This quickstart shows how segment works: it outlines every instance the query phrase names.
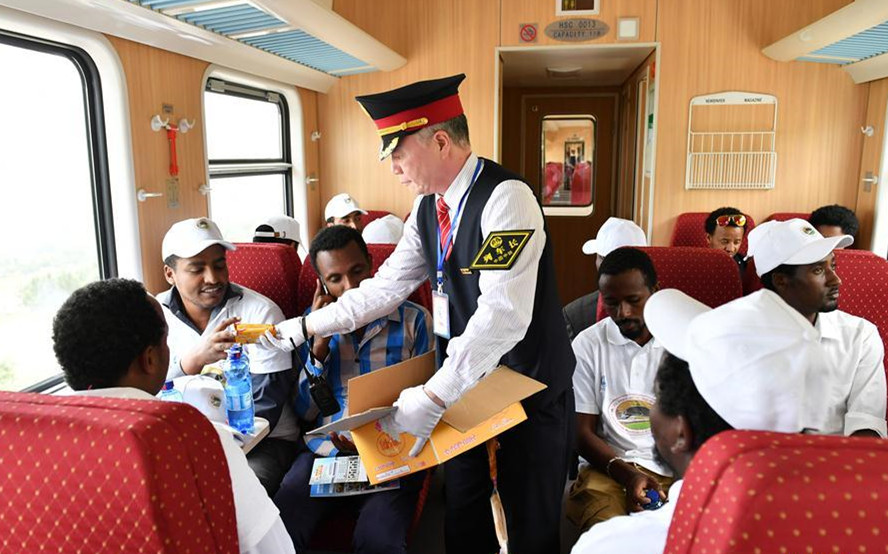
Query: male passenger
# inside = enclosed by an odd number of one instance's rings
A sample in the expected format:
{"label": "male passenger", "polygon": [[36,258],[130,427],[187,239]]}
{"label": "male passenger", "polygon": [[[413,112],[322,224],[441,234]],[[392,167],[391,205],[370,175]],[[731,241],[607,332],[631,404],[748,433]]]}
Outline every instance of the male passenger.
{"label": "male passenger", "polygon": [[[160,306],[137,281],[123,279],[94,282],[75,291],[61,307],[53,322],[54,350],[68,385],[80,395],[125,398],[153,401],[166,380],[170,354],[167,344],[167,326]],[[294,549],[275,507],[251,469],[229,430],[215,424],[228,467],[234,500],[240,553],[293,553]],[[191,523],[198,525],[203,523],[199,520]]]}
{"label": "male passenger", "polygon": [[742,277],[746,263],[743,257],[739,252],[746,229],[747,219],[745,215],[736,208],[728,207],[722,207],[710,213],[704,223],[706,238],[709,247],[723,250],[737,262]]}
{"label": "male passenger", "polygon": [[253,243],[276,243],[291,246],[299,252],[300,228],[298,221],[286,215],[273,215],[265,219],[255,230],[253,238]]}
{"label": "male passenger", "polygon": [[820,429],[826,413],[819,402],[822,390],[818,374],[823,367],[822,352],[818,343],[806,330],[808,324],[768,296],[755,293],[712,310],[674,288],[655,293],[648,301],[644,311],[651,332],[667,351],[662,360],[655,382],[656,400],[650,414],[650,423],[655,445],[655,457],[671,467],[678,480],[670,487],[668,503],[658,509],[628,516],[616,517],[597,525],[581,536],[572,554],[662,553],[675,507],[680,495],[684,476],[695,454],[709,438],[723,431],[732,429],[759,430],[793,433]]}
{"label": "male passenger", "polygon": [[572,344],[577,363],[573,379],[577,418],[577,447],[582,457],[579,474],[569,493],[566,508],[567,517],[582,530],[612,517],[642,510],[649,500],[645,495],[645,489],[657,489],[662,496],[672,481],[670,469],[654,458],[649,416],[654,400],[654,380],[664,349],[653,337],[645,324],[644,309],[646,301],[657,289],[657,275],[648,254],[633,248],[619,248],[607,255],[599,267],[599,289],[608,317],[579,334]]}
{"label": "male passenger", "polygon": [[[583,245],[582,250],[585,255],[596,255],[595,265],[598,270],[604,257],[617,248],[628,246],[647,246],[646,236],[641,228],[631,221],[623,219],[611,217],[601,226],[595,239],[588,240]],[[563,314],[569,338],[572,340],[581,332],[594,324],[596,320],[599,291],[596,290],[571,302],[564,307]]]}
{"label": "male passenger", "polygon": [[332,197],[326,205],[324,218],[325,218],[327,228],[334,225],[343,225],[351,227],[355,229],[359,232],[363,230],[363,216],[367,214],[366,210],[361,209],[357,201],[345,192]]}
{"label": "male passenger", "polygon": [[[315,337],[312,344],[305,343],[300,350],[300,356],[305,362],[304,372],[300,375],[296,409],[302,419],[324,425],[348,415],[348,380],[427,352],[430,344],[430,318],[425,309],[408,301],[403,303],[390,313],[350,333],[335,334],[327,338]],[[314,530],[325,519],[338,510],[357,510],[359,515],[353,539],[356,553],[406,553],[406,538],[425,475],[424,471],[401,478],[398,489],[347,498],[310,498],[309,478],[315,458],[357,453],[347,436],[334,434],[329,437],[307,436],[304,444],[300,442],[295,462],[285,477],[274,499],[297,550],[301,552],[307,548]],[[311,312],[333,302],[371,276],[371,259],[360,233],[349,227],[338,225],[321,230],[313,241],[309,254],[319,276]],[[309,392],[308,374],[325,376],[342,410],[330,416],[321,415]]]}
{"label": "male passenger", "polygon": [[854,212],[848,208],[840,205],[827,205],[814,210],[808,219],[809,223],[825,237],[832,237],[844,235],[848,235],[855,238],[859,229],[859,222]]}
{"label": "male passenger", "polygon": [[832,371],[821,376],[829,383],[827,396],[821,400],[829,409],[829,419],[825,430],[827,434],[886,437],[886,379],[883,364],[884,348],[876,327],[870,322],[837,309],[841,280],[837,274],[834,249],[847,247],[854,242],[852,236],[842,235],[825,238],[808,222],[800,219],[769,221],[752,230],[749,237],[749,256],[753,258],[763,286],[801,314],[815,329]]}
{"label": "male passenger", "polygon": [[[226,260],[226,252],[236,247],[224,240],[216,224],[205,217],[181,221],[173,225],[163,239],[162,250],[165,278],[172,288],[157,295],[169,327],[168,341],[171,352],[168,380],[186,374],[199,374],[206,365],[220,363],[235,340],[231,325],[238,322],[257,324],[275,324],[285,320],[281,310],[269,299],[252,290],[230,282]],[[250,465],[270,494],[274,493],[295,456],[295,443],[299,438],[299,429],[290,405],[296,379],[291,356],[282,352],[256,348],[248,345],[256,414],[270,421],[271,431],[249,454]]]}

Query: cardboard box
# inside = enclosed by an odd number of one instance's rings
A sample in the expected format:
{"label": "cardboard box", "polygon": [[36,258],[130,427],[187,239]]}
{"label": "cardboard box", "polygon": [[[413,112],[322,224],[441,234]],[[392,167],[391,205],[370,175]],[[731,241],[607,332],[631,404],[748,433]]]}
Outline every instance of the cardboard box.
{"label": "cardboard box", "polygon": [[395,440],[382,431],[377,420],[394,411],[392,405],[403,389],[425,383],[435,371],[435,354],[431,353],[349,380],[349,413],[354,414],[315,430],[310,434],[325,434],[350,430],[371,484],[376,484],[438,465],[476,446],[524,421],[527,417],[519,401],[544,389],[545,385],[503,366],[499,367],[483,378],[455,404],[447,410],[422,451],[414,459],[407,456],[416,439],[405,433]]}

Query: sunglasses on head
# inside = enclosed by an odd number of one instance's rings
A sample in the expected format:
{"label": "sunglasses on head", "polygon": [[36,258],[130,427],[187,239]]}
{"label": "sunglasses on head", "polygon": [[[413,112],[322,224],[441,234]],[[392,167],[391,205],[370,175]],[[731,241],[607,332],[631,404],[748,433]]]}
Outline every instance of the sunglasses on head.
{"label": "sunglasses on head", "polygon": [[741,214],[733,214],[731,215],[724,215],[717,217],[716,222],[718,226],[723,227],[728,226],[745,227],[747,221],[745,215]]}

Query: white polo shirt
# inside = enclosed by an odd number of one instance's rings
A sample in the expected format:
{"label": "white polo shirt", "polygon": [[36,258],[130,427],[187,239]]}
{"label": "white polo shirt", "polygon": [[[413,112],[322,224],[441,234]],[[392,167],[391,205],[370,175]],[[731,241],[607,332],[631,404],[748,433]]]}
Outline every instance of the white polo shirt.
{"label": "white polo shirt", "polygon": [[[268,298],[248,288],[230,283],[226,299],[214,309],[209,322],[202,334],[184,315],[177,315],[176,306],[181,302],[174,287],[157,295],[156,298],[162,307],[169,329],[167,342],[170,349],[170,366],[166,379],[170,380],[184,375],[180,362],[181,358],[213,334],[215,328],[223,319],[238,316],[243,323],[266,324],[276,324],[285,320],[280,308]],[[245,345],[250,362],[250,371],[254,374],[265,374],[288,370],[293,366],[291,354],[275,349],[266,349],[253,345]],[[285,406],[278,421],[268,437],[297,440],[300,434],[297,420],[293,410]]]}
{"label": "white polo shirt", "polygon": [[849,435],[858,430],[869,429],[876,431],[882,438],[886,438],[886,378],[883,364],[884,347],[875,324],[837,309],[831,312],[818,314],[814,327],[820,332],[820,342],[833,369],[830,382],[826,383],[827,397],[824,402],[827,412],[826,434]]}
{"label": "white polo shirt", "polygon": [[[213,423],[218,435],[229,469],[236,516],[239,546],[241,554],[260,554],[289,553],[295,552],[292,542],[279,516],[279,511],[271,500],[248,464],[246,458],[241,449],[236,443],[230,431]],[[119,387],[75,392],[76,395],[122,398],[156,401],[156,398],[139,389],[128,387]]]}
{"label": "white polo shirt", "polygon": [[655,461],[653,455],[654,443],[650,428],[650,410],[655,401],[654,384],[657,371],[665,350],[653,337],[643,347],[622,335],[613,320],[608,317],[583,331],[571,342],[577,362],[573,378],[576,412],[601,416],[596,433],[615,450],[616,454],[627,461],[636,463],[660,475],[671,476],[671,470]]}
{"label": "white polo shirt", "polygon": [[671,522],[684,480],[677,480],[668,490],[668,503],[656,510],[638,512],[623,516],[618,516],[595,525],[581,536],[571,551],[571,554],[660,554],[664,551]]}

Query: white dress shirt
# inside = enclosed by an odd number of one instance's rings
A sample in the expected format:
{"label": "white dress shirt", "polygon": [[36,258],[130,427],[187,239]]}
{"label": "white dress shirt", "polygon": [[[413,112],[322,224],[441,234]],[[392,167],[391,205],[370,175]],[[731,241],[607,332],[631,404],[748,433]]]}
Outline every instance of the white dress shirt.
{"label": "white dress shirt", "polygon": [[665,350],[654,337],[642,346],[621,334],[616,324],[608,317],[583,331],[571,342],[578,363],[573,376],[576,412],[600,416],[596,434],[612,447],[618,456],[629,462],[634,462],[660,475],[671,476],[670,468],[656,462],[653,455],[654,442],[650,427],[650,410],[655,401],[654,386],[657,371]]}
{"label": "white dress shirt", "polygon": [[[449,405],[457,400],[485,374],[495,368],[501,357],[510,351],[526,335],[532,316],[538,266],[546,241],[542,211],[530,187],[519,180],[507,180],[498,185],[489,198],[481,214],[481,232],[484,237],[494,231],[531,229],[535,231],[511,269],[506,271],[481,271],[479,279],[480,294],[475,312],[468,321],[464,333],[449,340],[446,360],[440,369],[424,386]],[[407,221],[402,238],[392,253],[373,278],[363,281],[359,287],[348,291],[334,303],[309,315],[308,320],[315,333],[324,336],[340,333],[347,333],[389,313],[428,278],[428,269],[417,224],[417,211],[423,197],[417,197]],[[443,196],[449,208],[455,241],[461,222],[453,220],[461,198],[471,184],[478,158],[472,153]]]}
{"label": "white dress shirt", "polygon": [[[230,431],[212,422],[217,432],[228,466],[231,480],[240,549],[241,554],[296,554],[293,544],[279,516],[279,512],[254,473],[248,465],[245,455],[235,441]],[[156,398],[139,389],[128,387],[119,387],[75,392],[76,395],[122,398],[157,401]]]}
{"label": "white dress shirt", "polygon": [[[245,287],[231,283],[231,292],[223,304],[215,309],[203,333],[199,333],[192,323],[184,320],[170,309],[174,305],[173,288],[158,294],[156,298],[161,305],[169,330],[167,340],[171,355],[167,379],[169,380],[185,375],[182,370],[180,359],[213,334],[216,327],[225,319],[236,316],[241,318],[241,322],[253,324],[277,324],[285,320],[281,310],[274,302],[257,292]],[[274,349],[259,348],[255,345],[247,344],[245,348],[250,361],[250,372],[254,374],[266,374],[289,370],[293,364],[290,354]],[[294,441],[299,439],[300,431],[298,421],[289,406],[285,406],[277,423],[268,437]]]}
{"label": "white dress shirt", "polygon": [[869,429],[878,432],[882,438],[886,438],[886,379],[883,363],[884,347],[875,325],[863,319],[835,309],[831,312],[818,314],[814,327],[820,332],[820,342],[834,371],[829,382],[825,383],[827,397],[824,402],[827,412],[827,425],[824,430],[826,434],[849,435],[859,430]]}
{"label": "white dress shirt", "polygon": [[616,517],[595,525],[581,536],[571,551],[571,554],[661,554],[665,548],[669,528],[680,493],[683,480],[677,480],[668,491],[668,502],[657,510],[644,511]]}

